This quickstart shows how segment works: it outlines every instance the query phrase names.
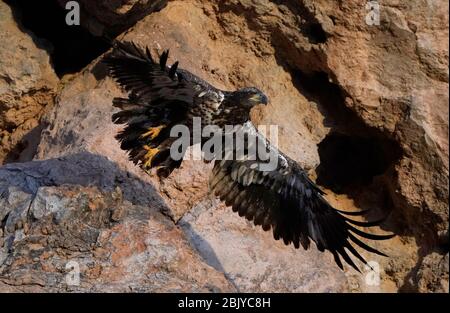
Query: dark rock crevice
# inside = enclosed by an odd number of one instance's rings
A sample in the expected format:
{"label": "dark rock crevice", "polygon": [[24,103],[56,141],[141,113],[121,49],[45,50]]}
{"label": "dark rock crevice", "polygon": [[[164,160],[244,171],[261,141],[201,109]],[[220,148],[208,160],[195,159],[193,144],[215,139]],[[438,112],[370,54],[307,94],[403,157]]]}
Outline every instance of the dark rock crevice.
{"label": "dark rock crevice", "polygon": [[50,54],[54,69],[58,76],[62,76],[66,74],[76,73],[89,64],[96,58],[108,50],[110,45],[107,41],[99,37],[95,37],[81,26],[76,25],[68,26],[65,20],[68,11],[61,7],[56,0],[29,1],[25,0],[8,0],[6,1],[12,8],[17,22],[23,28],[24,32],[31,32],[34,34],[33,38],[38,46],[42,46],[42,38],[47,42],[47,49]]}
{"label": "dark rock crevice", "polygon": [[[135,25],[139,21],[149,14],[162,10],[167,4],[169,0],[123,1],[118,1],[100,0],[96,1],[88,0],[79,0],[81,12],[81,22],[82,26],[93,34],[110,38],[114,38]],[[63,8],[69,0],[52,0],[59,3]]]}
{"label": "dark rock crevice", "polygon": [[318,176],[317,183],[339,193],[347,188],[352,188],[360,186],[366,186],[373,182],[373,178],[384,173],[395,161],[397,157],[392,150],[388,148],[388,144],[379,138],[367,137],[356,135],[345,135],[337,133],[331,133],[319,144],[318,149],[321,161],[320,165],[317,169]]}
{"label": "dark rock crevice", "polygon": [[272,1],[280,6],[284,6],[298,17],[299,21],[299,31],[308,39],[309,43],[314,44],[318,44],[326,42],[329,35],[324,30],[322,26],[315,16],[307,7],[303,1],[281,0]]}
{"label": "dark rock crevice", "polygon": [[368,126],[350,109],[345,104],[346,94],[325,72],[316,72],[308,74],[296,69],[293,74],[295,84],[301,93],[309,100],[318,104],[318,108],[324,116],[324,126],[330,128],[330,132],[318,145],[319,156],[321,161],[319,167],[315,170],[318,176],[317,180],[319,184],[332,190],[336,193],[345,193],[352,189],[366,186],[372,183],[374,177],[384,174],[399,161],[403,153],[399,145],[380,131]]}

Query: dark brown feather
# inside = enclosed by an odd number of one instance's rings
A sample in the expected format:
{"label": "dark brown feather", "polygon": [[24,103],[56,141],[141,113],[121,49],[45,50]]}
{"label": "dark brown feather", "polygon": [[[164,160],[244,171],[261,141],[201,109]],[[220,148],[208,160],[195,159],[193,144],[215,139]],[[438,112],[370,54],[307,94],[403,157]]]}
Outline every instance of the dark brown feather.
{"label": "dark brown feather", "polygon": [[275,241],[281,239],[286,245],[293,244],[295,248],[308,248],[310,240],[314,241],[320,251],[329,250],[333,255],[338,266],[343,268],[341,258],[358,272],[358,267],[347,252],[346,249],[360,261],[367,265],[366,261],[350,243],[350,241],[369,252],[385,255],[377,250],[367,245],[355,237],[352,233],[373,240],[382,240],[391,238],[395,235],[378,235],[367,233],[354,226],[369,227],[378,225],[383,222],[385,218],[370,222],[363,222],[352,220],[343,215],[361,215],[368,212],[346,212],[337,210],[330,206],[323,196],[323,192],[311,181],[297,163],[283,155],[283,157],[288,161],[284,168],[279,161],[278,169],[264,174],[250,165],[259,161],[238,160],[216,161],[210,181],[215,181],[218,174],[226,184],[215,184],[214,189],[217,196],[231,206],[232,210],[253,221],[255,225],[261,225],[266,232],[272,228]]}

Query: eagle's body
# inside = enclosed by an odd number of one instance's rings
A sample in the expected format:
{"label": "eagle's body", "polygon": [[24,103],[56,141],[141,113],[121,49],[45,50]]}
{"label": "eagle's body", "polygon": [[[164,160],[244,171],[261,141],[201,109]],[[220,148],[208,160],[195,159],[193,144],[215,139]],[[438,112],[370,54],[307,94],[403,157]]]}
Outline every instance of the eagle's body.
{"label": "eagle's body", "polygon": [[[111,75],[129,92],[128,98],[115,98],[112,104],[122,110],[113,115],[113,122],[127,125],[117,136],[123,150],[129,151],[130,159],[145,170],[156,167],[161,178],[165,177],[181,164],[182,160],[173,160],[170,156],[170,147],[176,139],[169,136],[172,126],[182,124],[192,130],[193,117],[200,117],[203,125],[215,125],[222,128],[226,125],[242,125],[243,129],[263,140],[265,146],[277,159],[276,167],[269,171],[262,169],[261,165],[265,162],[256,155],[251,155],[249,148],[243,151],[244,157],[239,159],[216,159],[210,181],[210,185],[215,194],[235,211],[266,230],[272,229],[275,239],[282,239],[287,244],[293,243],[297,249],[301,245],[307,250],[312,239],[320,251],[329,250],[333,255],[337,264],[342,268],[341,257],[358,271],[358,268],[348,254],[347,251],[366,264],[368,264],[349,242],[354,243],[368,251],[383,255],[384,254],[367,245],[355,236],[376,240],[391,238],[393,235],[375,235],[364,232],[353,226],[371,227],[381,222],[359,222],[350,219],[343,215],[361,215],[366,212],[342,212],[331,207],[323,196],[323,192],[311,181],[298,163],[279,151],[258,133],[249,120],[249,114],[252,107],[257,104],[267,104],[267,97],[256,88],[246,88],[232,92],[218,89],[189,72],[178,68],[178,61],[170,67],[166,67],[168,52],[162,53],[159,63],[154,62],[148,50],[144,51],[131,43],[117,43],[112,52],[105,57],[104,61],[109,67]],[[224,156],[228,152],[224,150],[215,152],[217,156]]]}

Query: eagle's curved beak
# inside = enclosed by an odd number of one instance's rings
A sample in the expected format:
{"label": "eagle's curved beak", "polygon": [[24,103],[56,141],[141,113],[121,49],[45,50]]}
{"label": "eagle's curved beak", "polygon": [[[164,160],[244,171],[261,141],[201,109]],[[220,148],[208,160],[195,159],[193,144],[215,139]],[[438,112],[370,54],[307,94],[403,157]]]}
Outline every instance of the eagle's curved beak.
{"label": "eagle's curved beak", "polygon": [[258,94],[253,95],[250,99],[253,103],[260,104],[268,105],[268,97],[266,95],[258,93]]}

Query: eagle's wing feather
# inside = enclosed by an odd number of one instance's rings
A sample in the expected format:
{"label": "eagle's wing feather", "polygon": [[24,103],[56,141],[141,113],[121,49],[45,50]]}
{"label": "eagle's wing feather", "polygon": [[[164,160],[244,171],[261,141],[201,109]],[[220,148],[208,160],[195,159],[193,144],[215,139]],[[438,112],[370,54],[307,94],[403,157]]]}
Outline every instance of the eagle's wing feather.
{"label": "eagle's wing feather", "polygon": [[103,58],[103,62],[108,65],[112,76],[126,91],[130,92],[129,98],[136,101],[142,105],[149,106],[153,103],[159,101],[181,101],[180,105],[188,106],[192,104],[194,96],[196,92],[195,87],[189,80],[179,78],[176,74],[178,64],[176,63],[171,67],[167,67],[168,51],[165,51],[161,54],[159,62],[154,61],[148,49],[144,50],[138,47],[133,42],[115,42],[114,50]]}
{"label": "eagle's wing feather", "polygon": [[[364,232],[354,226],[367,227],[378,225],[382,220],[371,222],[365,222],[355,221],[345,216],[346,212],[336,210],[329,204],[323,196],[323,192],[312,182],[296,162],[274,149],[279,160],[276,169],[269,171],[260,170],[261,161],[256,157],[253,161],[247,154],[242,160],[216,160],[210,180],[210,186],[217,196],[241,216],[245,217],[256,225],[261,225],[264,230],[272,229],[275,240],[282,239],[285,244],[293,244],[297,249],[301,245],[307,250],[311,240],[315,242],[319,251],[329,250],[333,255],[337,264],[342,268],[340,257],[357,270],[359,269],[349,256],[349,252],[367,265],[366,261],[351,244],[351,242],[366,250],[381,255],[385,254],[364,243],[353,235],[374,240],[381,240],[390,238],[394,235],[377,235]],[[348,212],[352,215],[362,214],[365,212]]]}
{"label": "eagle's wing feather", "polygon": [[128,98],[114,98],[113,105],[121,110],[113,114],[112,119],[114,123],[127,125],[116,137],[121,143],[121,148],[128,151],[131,160],[146,170],[157,166],[165,170],[157,172],[164,177],[181,164],[181,160],[174,161],[170,157],[169,151],[172,143],[176,138],[170,137],[170,130],[174,125],[181,124],[191,128],[192,112],[202,113],[198,108],[205,106],[202,102],[211,101],[211,98],[197,96],[203,92],[219,92],[219,91],[190,72],[178,68],[178,61],[171,66],[167,66],[168,58],[168,50],[164,51],[156,63],[148,48],[144,50],[131,42],[123,42],[115,41],[113,50],[104,57],[102,61],[107,65],[111,76],[129,93]]}

